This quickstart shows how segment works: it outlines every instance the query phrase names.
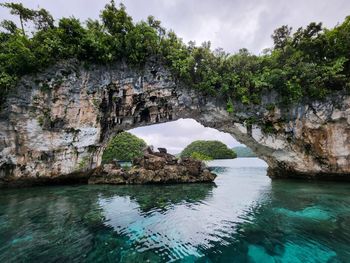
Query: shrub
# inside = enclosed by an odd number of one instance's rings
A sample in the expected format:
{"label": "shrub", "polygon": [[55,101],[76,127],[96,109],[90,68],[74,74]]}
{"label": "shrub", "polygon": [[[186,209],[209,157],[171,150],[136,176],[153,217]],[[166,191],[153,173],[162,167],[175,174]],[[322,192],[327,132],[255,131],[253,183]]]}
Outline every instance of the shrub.
{"label": "shrub", "polygon": [[108,144],[103,154],[102,159],[102,163],[107,163],[111,162],[115,160],[120,161],[132,161],[134,158],[142,156],[143,150],[146,146],[145,141],[130,133],[126,132],[121,132],[113,138],[111,140]]}

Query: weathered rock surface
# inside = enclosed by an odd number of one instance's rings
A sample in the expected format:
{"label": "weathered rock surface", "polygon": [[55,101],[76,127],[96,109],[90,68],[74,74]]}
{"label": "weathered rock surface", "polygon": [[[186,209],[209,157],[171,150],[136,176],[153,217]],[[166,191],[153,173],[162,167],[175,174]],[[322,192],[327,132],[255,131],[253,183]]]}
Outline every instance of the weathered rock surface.
{"label": "weathered rock surface", "polygon": [[158,60],[151,60],[142,70],[137,70],[122,63],[106,66],[96,65],[84,66],[75,61],[62,62],[38,74],[24,77],[19,83],[15,93],[8,98],[5,106],[0,113],[0,185],[6,186],[10,183],[21,183],[62,178],[86,177],[85,175],[100,165],[103,150],[109,139],[119,131],[151,124],[172,121],[181,118],[192,118],[204,125],[233,135],[237,140],[251,148],[257,155],[268,163],[270,177],[325,178],[350,180],[350,95],[336,94],[321,102],[306,102],[282,107],[277,106],[272,110],[267,106],[276,101],[276,94],[270,93],[263,96],[261,105],[247,106],[234,102],[234,113],[227,113],[225,98],[215,98],[190,89],[174,79],[168,70]]}
{"label": "weathered rock surface", "polygon": [[164,148],[160,148],[160,152],[154,152],[149,148],[142,158],[134,159],[133,166],[129,169],[124,169],[115,164],[105,164],[95,169],[92,175],[89,179],[89,184],[143,184],[178,183],[186,183],[209,182],[213,182],[216,177],[217,176],[208,170],[203,162],[191,158],[179,159],[176,158],[172,155],[168,154]]}

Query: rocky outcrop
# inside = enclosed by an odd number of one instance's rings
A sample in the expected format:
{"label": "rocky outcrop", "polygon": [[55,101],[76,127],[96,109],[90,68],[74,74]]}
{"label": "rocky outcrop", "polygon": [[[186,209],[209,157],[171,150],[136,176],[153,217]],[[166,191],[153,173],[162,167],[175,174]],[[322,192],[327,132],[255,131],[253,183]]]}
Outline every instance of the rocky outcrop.
{"label": "rocky outcrop", "polygon": [[160,148],[158,152],[153,152],[149,147],[143,157],[133,160],[133,166],[129,169],[124,169],[116,164],[105,164],[95,169],[92,175],[89,179],[89,184],[143,184],[188,183],[209,182],[213,182],[216,177],[217,176],[208,170],[203,162],[190,158],[178,159],[172,155],[168,154],[164,148]]}
{"label": "rocky outcrop", "polygon": [[52,181],[62,178],[86,178],[86,174],[100,165],[103,150],[109,139],[119,131],[157,123],[172,121],[182,118],[192,118],[204,125],[231,134],[239,141],[250,147],[257,155],[268,163],[270,177],[325,178],[350,179],[350,97],[345,94],[334,94],[322,102],[308,101],[293,105],[270,107],[277,101],[277,95],[272,92],[264,95],[260,105],[245,105],[234,101],[234,113],[226,112],[226,99],[207,95],[191,89],[174,79],[171,74],[161,62],[153,58],[141,69],[135,69],[123,63],[118,63],[108,66],[80,64],[76,61],[68,61],[62,62],[38,74],[23,77],[15,91],[7,100],[0,114],[0,185],[18,182]]}

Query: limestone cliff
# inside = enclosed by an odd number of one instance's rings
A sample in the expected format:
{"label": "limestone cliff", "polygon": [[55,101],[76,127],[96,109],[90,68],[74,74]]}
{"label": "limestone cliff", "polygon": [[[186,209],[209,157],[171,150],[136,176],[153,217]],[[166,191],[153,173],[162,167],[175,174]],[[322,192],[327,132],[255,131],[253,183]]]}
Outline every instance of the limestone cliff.
{"label": "limestone cliff", "polygon": [[84,65],[74,61],[62,62],[40,73],[22,78],[14,94],[9,97],[0,115],[0,185],[24,183],[34,183],[59,180],[87,180],[88,172],[100,164],[103,149],[110,138],[119,131],[151,124],[176,120],[180,118],[193,118],[204,125],[232,134],[236,139],[252,148],[258,156],[267,161],[270,167],[270,176],[275,177],[291,176],[350,179],[350,96],[337,94],[323,102],[304,103],[267,110],[268,106],[276,100],[276,94],[266,94],[262,100],[262,105],[248,106],[234,103],[235,113],[227,113],[225,98],[215,98],[190,89],[173,79],[169,71],[158,60],[154,59],[149,61],[142,70],[133,68],[123,63],[117,63],[109,66],[91,65]]}

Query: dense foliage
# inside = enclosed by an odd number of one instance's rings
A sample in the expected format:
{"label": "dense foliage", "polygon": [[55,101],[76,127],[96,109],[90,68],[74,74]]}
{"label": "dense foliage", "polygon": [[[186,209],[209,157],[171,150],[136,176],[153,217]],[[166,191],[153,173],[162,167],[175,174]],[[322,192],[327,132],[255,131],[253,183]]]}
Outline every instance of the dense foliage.
{"label": "dense foliage", "polygon": [[231,159],[236,158],[236,154],[233,150],[229,149],[223,142],[212,140],[214,141],[197,140],[188,145],[181,153],[180,157],[199,157],[199,153],[203,158],[218,159]]}
{"label": "dense foliage", "polygon": [[232,150],[234,150],[234,151],[237,155],[237,157],[257,157],[256,155],[250,148],[242,146],[236,146],[238,147],[233,147]]}
{"label": "dense foliage", "polygon": [[191,158],[202,161],[209,161],[214,159],[202,153],[198,152],[192,152],[190,156]]}
{"label": "dense foliage", "polygon": [[114,161],[132,161],[134,158],[143,156],[143,150],[146,146],[146,143],[141,139],[134,135],[127,132],[121,132],[112,139],[108,144],[104,152],[103,151],[102,162],[107,163]]}
{"label": "dense foliage", "polygon": [[[224,96],[227,100],[227,111],[234,112],[234,101],[239,101],[244,104],[259,104],[263,92],[274,90],[278,92],[283,103],[292,103],[304,98],[322,99],[334,91],[343,90],[349,91],[350,63],[350,16],[343,23],[330,30],[323,28],[321,24],[311,23],[305,28],[300,28],[293,33],[291,28],[283,26],[273,32],[274,47],[257,56],[250,53],[245,48],[234,54],[229,54],[220,49],[214,51],[210,50],[210,41],[197,46],[192,41],[187,45],[171,31],[166,31],[154,17],[150,16],[147,20],[136,23],[131,18],[122,4],[118,6],[112,0],[101,13],[100,20],[89,20],[83,24],[75,17],[61,18],[57,23],[46,9],[34,10],[26,8],[21,4],[8,3],[2,4],[3,8],[8,8],[12,14],[19,17],[21,29],[13,21],[5,20],[1,22],[3,30],[0,34],[0,94],[2,99],[11,90],[22,75],[40,70],[61,59],[76,58],[83,61],[104,64],[125,59],[129,64],[142,67],[149,56],[158,56],[166,62],[177,79],[183,81],[190,87],[201,90],[210,95]],[[25,27],[26,23],[35,27],[35,32],[28,34]]]}

